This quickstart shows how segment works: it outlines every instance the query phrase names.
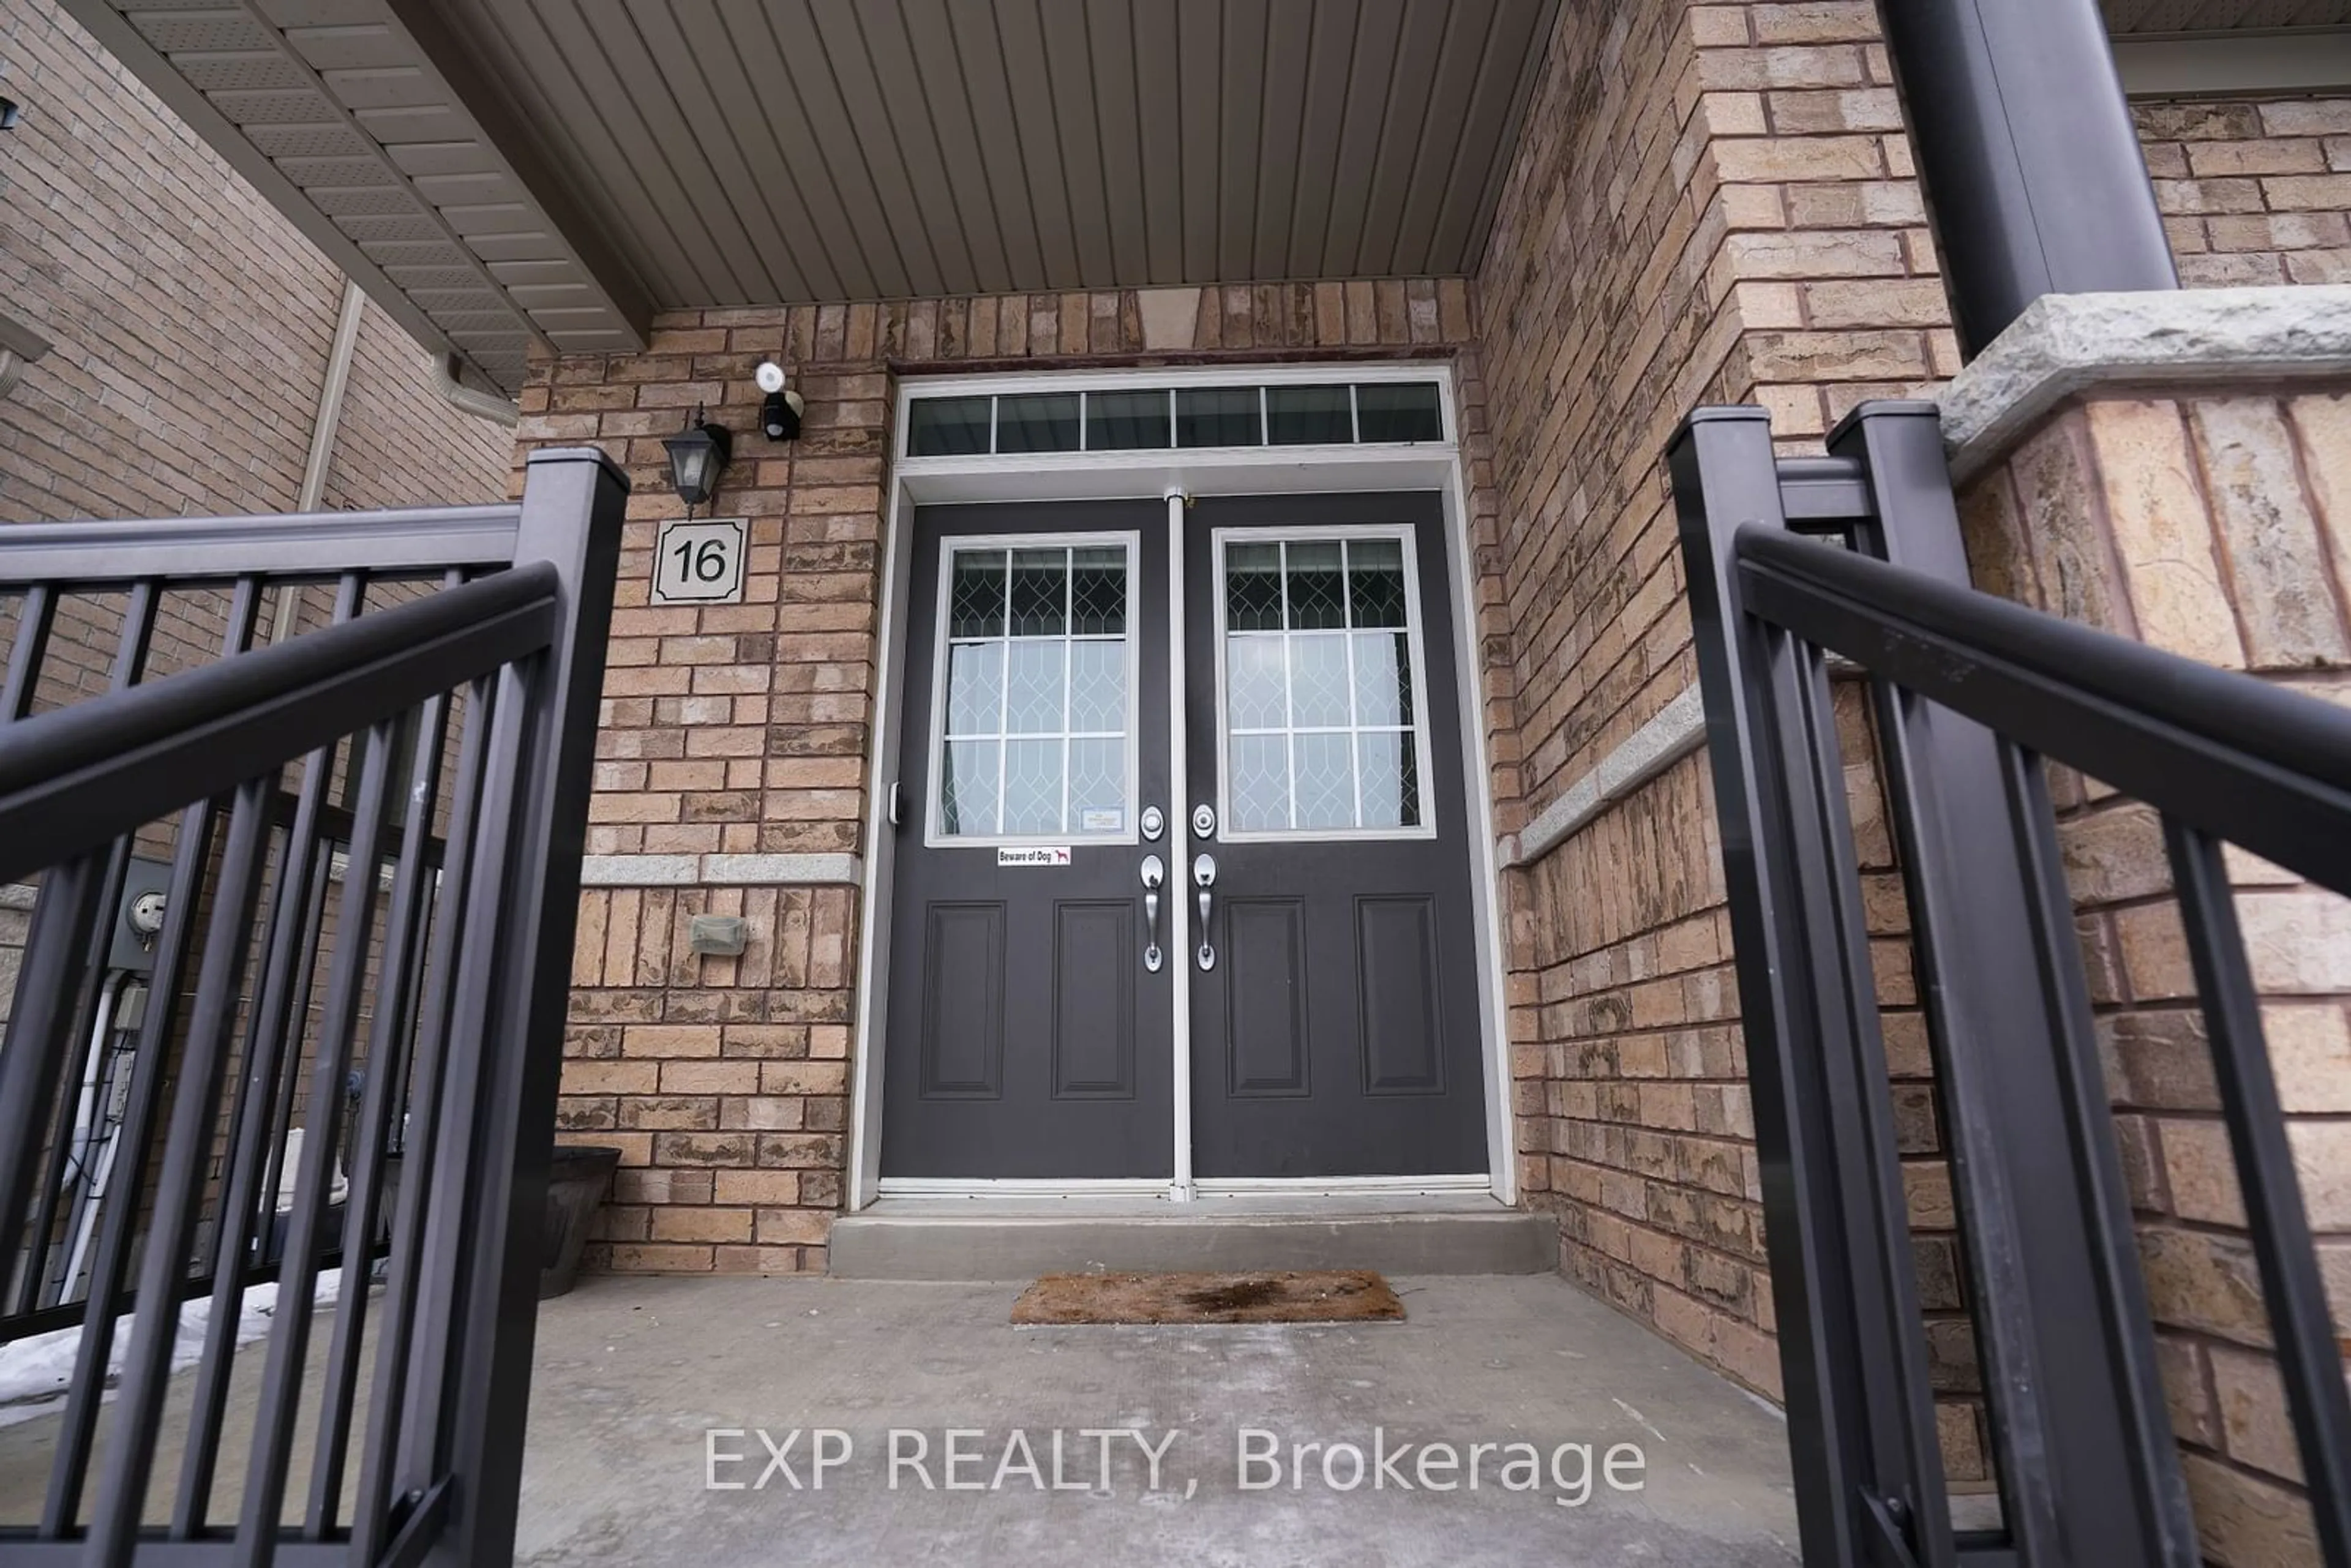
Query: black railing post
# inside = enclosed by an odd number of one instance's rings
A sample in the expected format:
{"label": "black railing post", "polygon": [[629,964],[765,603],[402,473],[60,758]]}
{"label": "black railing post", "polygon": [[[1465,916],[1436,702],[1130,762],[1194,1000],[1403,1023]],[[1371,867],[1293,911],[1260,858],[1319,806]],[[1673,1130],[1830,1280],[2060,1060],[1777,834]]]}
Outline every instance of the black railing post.
{"label": "black railing post", "polygon": [[562,582],[560,622],[551,647],[525,668],[509,669],[494,725],[507,719],[507,697],[523,697],[514,816],[507,829],[497,926],[478,936],[496,945],[488,963],[462,971],[460,982],[492,986],[474,1124],[468,1252],[480,1265],[463,1275],[445,1388],[452,1470],[458,1480],[452,1522],[427,1561],[457,1568],[510,1562],[517,1518],[538,1296],[540,1245],[592,764],[627,480],[599,450],[581,448],[538,452],[528,460],[515,564],[551,563]]}
{"label": "black railing post", "polygon": [[[2010,754],[1988,727],[1885,682],[1873,682],[1879,744],[1911,919],[1918,979],[1975,1293],[1969,1302],[1990,1403],[2005,1526],[2029,1563],[2081,1561],[2081,1544],[2095,1541],[2108,1560],[2193,1568],[2199,1552],[2177,1473],[2112,1121],[2039,761]],[[1935,404],[1914,402],[1864,403],[1829,438],[1831,454],[1858,462],[1871,486],[1874,514],[1854,528],[1855,547],[1891,563],[1964,587],[1969,574]]]}
{"label": "black railing post", "polygon": [[1881,20],[1915,148],[1963,350],[1972,357],[2043,294],[2176,288],[2177,274],[2096,0],[1880,0]]}
{"label": "black railing post", "polygon": [[1918,1526],[1946,1511],[1876,1001],[1823,665],[1817,653],[1764,631],[1743,606],[1733,543],[1741,528],[1786,530],[1768,415],[1759,409],[1699,409],[1677,430],[1667,453],[1690,596],[1730,913],[1798,1508],[1806,1563],[1825,1568],[1895,1560],[1950,1568],[1949,1532]]}

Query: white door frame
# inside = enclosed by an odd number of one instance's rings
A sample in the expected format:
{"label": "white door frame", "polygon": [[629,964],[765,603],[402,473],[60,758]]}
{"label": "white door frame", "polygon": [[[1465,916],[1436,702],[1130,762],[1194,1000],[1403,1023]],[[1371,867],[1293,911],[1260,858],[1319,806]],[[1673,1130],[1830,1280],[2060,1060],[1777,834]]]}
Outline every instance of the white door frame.
{"label": "white door frame", "polygon": [[[1165,500],[1170,534],[1171,794],[1167,805],[1170,866],[1189,865],[1188,804],[1181,800],[1185,748],[1181,520],[1188,496],[1435,490],[1440,494],[1450,558],[1457,690],[1463,716],[1462,765],[1470,835],[1489,1168],[1483,1176],[1308,1178],[1293,1183],[1194,1184],[1190,1172],[1188,987],[1176,985],[1174,1182],[890,1182],[893,1193],[1028,1197],[1151,1190],[1178,1200],[1234,1190],[1488,1192],[1506,1205],[1517,1199],[1498,857],[1477,614],[1477,579],[1452,367],[1445,361],[1188,367],[901,378],[893,427],[903,445],[911,397],[1149,387],[1437,382],[1447,439],[1397,446],[1295,446],[943,457],[892,457],[881,565],[883,579],[864,844],[845,1208],[860,1210],[883,1193],[880,1163],[891,904],[897,831],[890,818],[900,753],[914,507],[929,504],[1123,498]],[[1170,897],[1170,954],[1187,956],[1186,898]],[[903,801],[900,812],[924,810],[923,802]]]}

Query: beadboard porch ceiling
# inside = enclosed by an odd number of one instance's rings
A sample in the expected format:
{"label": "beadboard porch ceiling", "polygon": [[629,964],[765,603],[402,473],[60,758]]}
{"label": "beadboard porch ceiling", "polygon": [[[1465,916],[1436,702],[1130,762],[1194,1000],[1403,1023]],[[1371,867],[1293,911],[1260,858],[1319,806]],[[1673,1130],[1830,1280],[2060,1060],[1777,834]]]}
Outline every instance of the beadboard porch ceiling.
{"label": "beadboard porch ceiling", "polygon": [[635,349],[657,308],[1226,282],[1462,274],[1475,271],[1559,0],[63,0],[71,13],[429,347],[455,351],[511,393],[535,341],[570,352]]}

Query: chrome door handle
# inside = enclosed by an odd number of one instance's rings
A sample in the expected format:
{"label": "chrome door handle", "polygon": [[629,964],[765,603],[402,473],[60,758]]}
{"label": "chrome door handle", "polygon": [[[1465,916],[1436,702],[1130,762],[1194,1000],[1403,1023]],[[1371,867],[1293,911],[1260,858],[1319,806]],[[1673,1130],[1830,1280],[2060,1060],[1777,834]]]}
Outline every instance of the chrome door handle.
{"label": "chrome door handle", "polygon": [[1152,854],[1145,857],[1141,867],[1141,879],[1144,885],[1148,942],[1144,956],[1144,967],[1148,972],[1156,973],[1163,967],[1164,955],[1158,940],[1160,894],[1158,891],[1165,882],[1165,869],[1160,855]]}
{"label": "chrome door handle", "polygon": [[1199,890],[1197,895],[1201,932],[1201,940],[1196,956],[1198,967],[1203,971],[1213,970],[1216,961],[1216,955],[1211,937],[1212,887],[1216,880],[1217,869],[1213,856],[1204,852],[1196,857],[1193,866],[1193,880]]}

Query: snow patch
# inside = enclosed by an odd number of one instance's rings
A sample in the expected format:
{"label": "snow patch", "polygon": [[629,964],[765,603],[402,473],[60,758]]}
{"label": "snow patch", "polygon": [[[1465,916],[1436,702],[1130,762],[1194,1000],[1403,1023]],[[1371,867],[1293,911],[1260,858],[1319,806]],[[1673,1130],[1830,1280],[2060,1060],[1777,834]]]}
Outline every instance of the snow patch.
{"label": "snow patch", "polygon": [[[0,1344],[0,1427],[39,1417],[61,1406],[72,1377],[83,1329],[78,1325]],[[201,1358],[208,1331],[212,1301],[206,1297],[182,1303],[171,1353],[171,1370],[175,1373],[193,1365]],[[239,1347],[266,1337],[275,1315],[279,1287],[271,1281],[252,1286],[243,1292],[234,1341]],[[107,1378],[110,1390],[118,1382],[131,1335],[131,1315],[126,1314],[116,1320]],[[318,1305],[334,1302],[340,1289],[340,1270],[327,1270],[318,1276],[313,1299]]]}

